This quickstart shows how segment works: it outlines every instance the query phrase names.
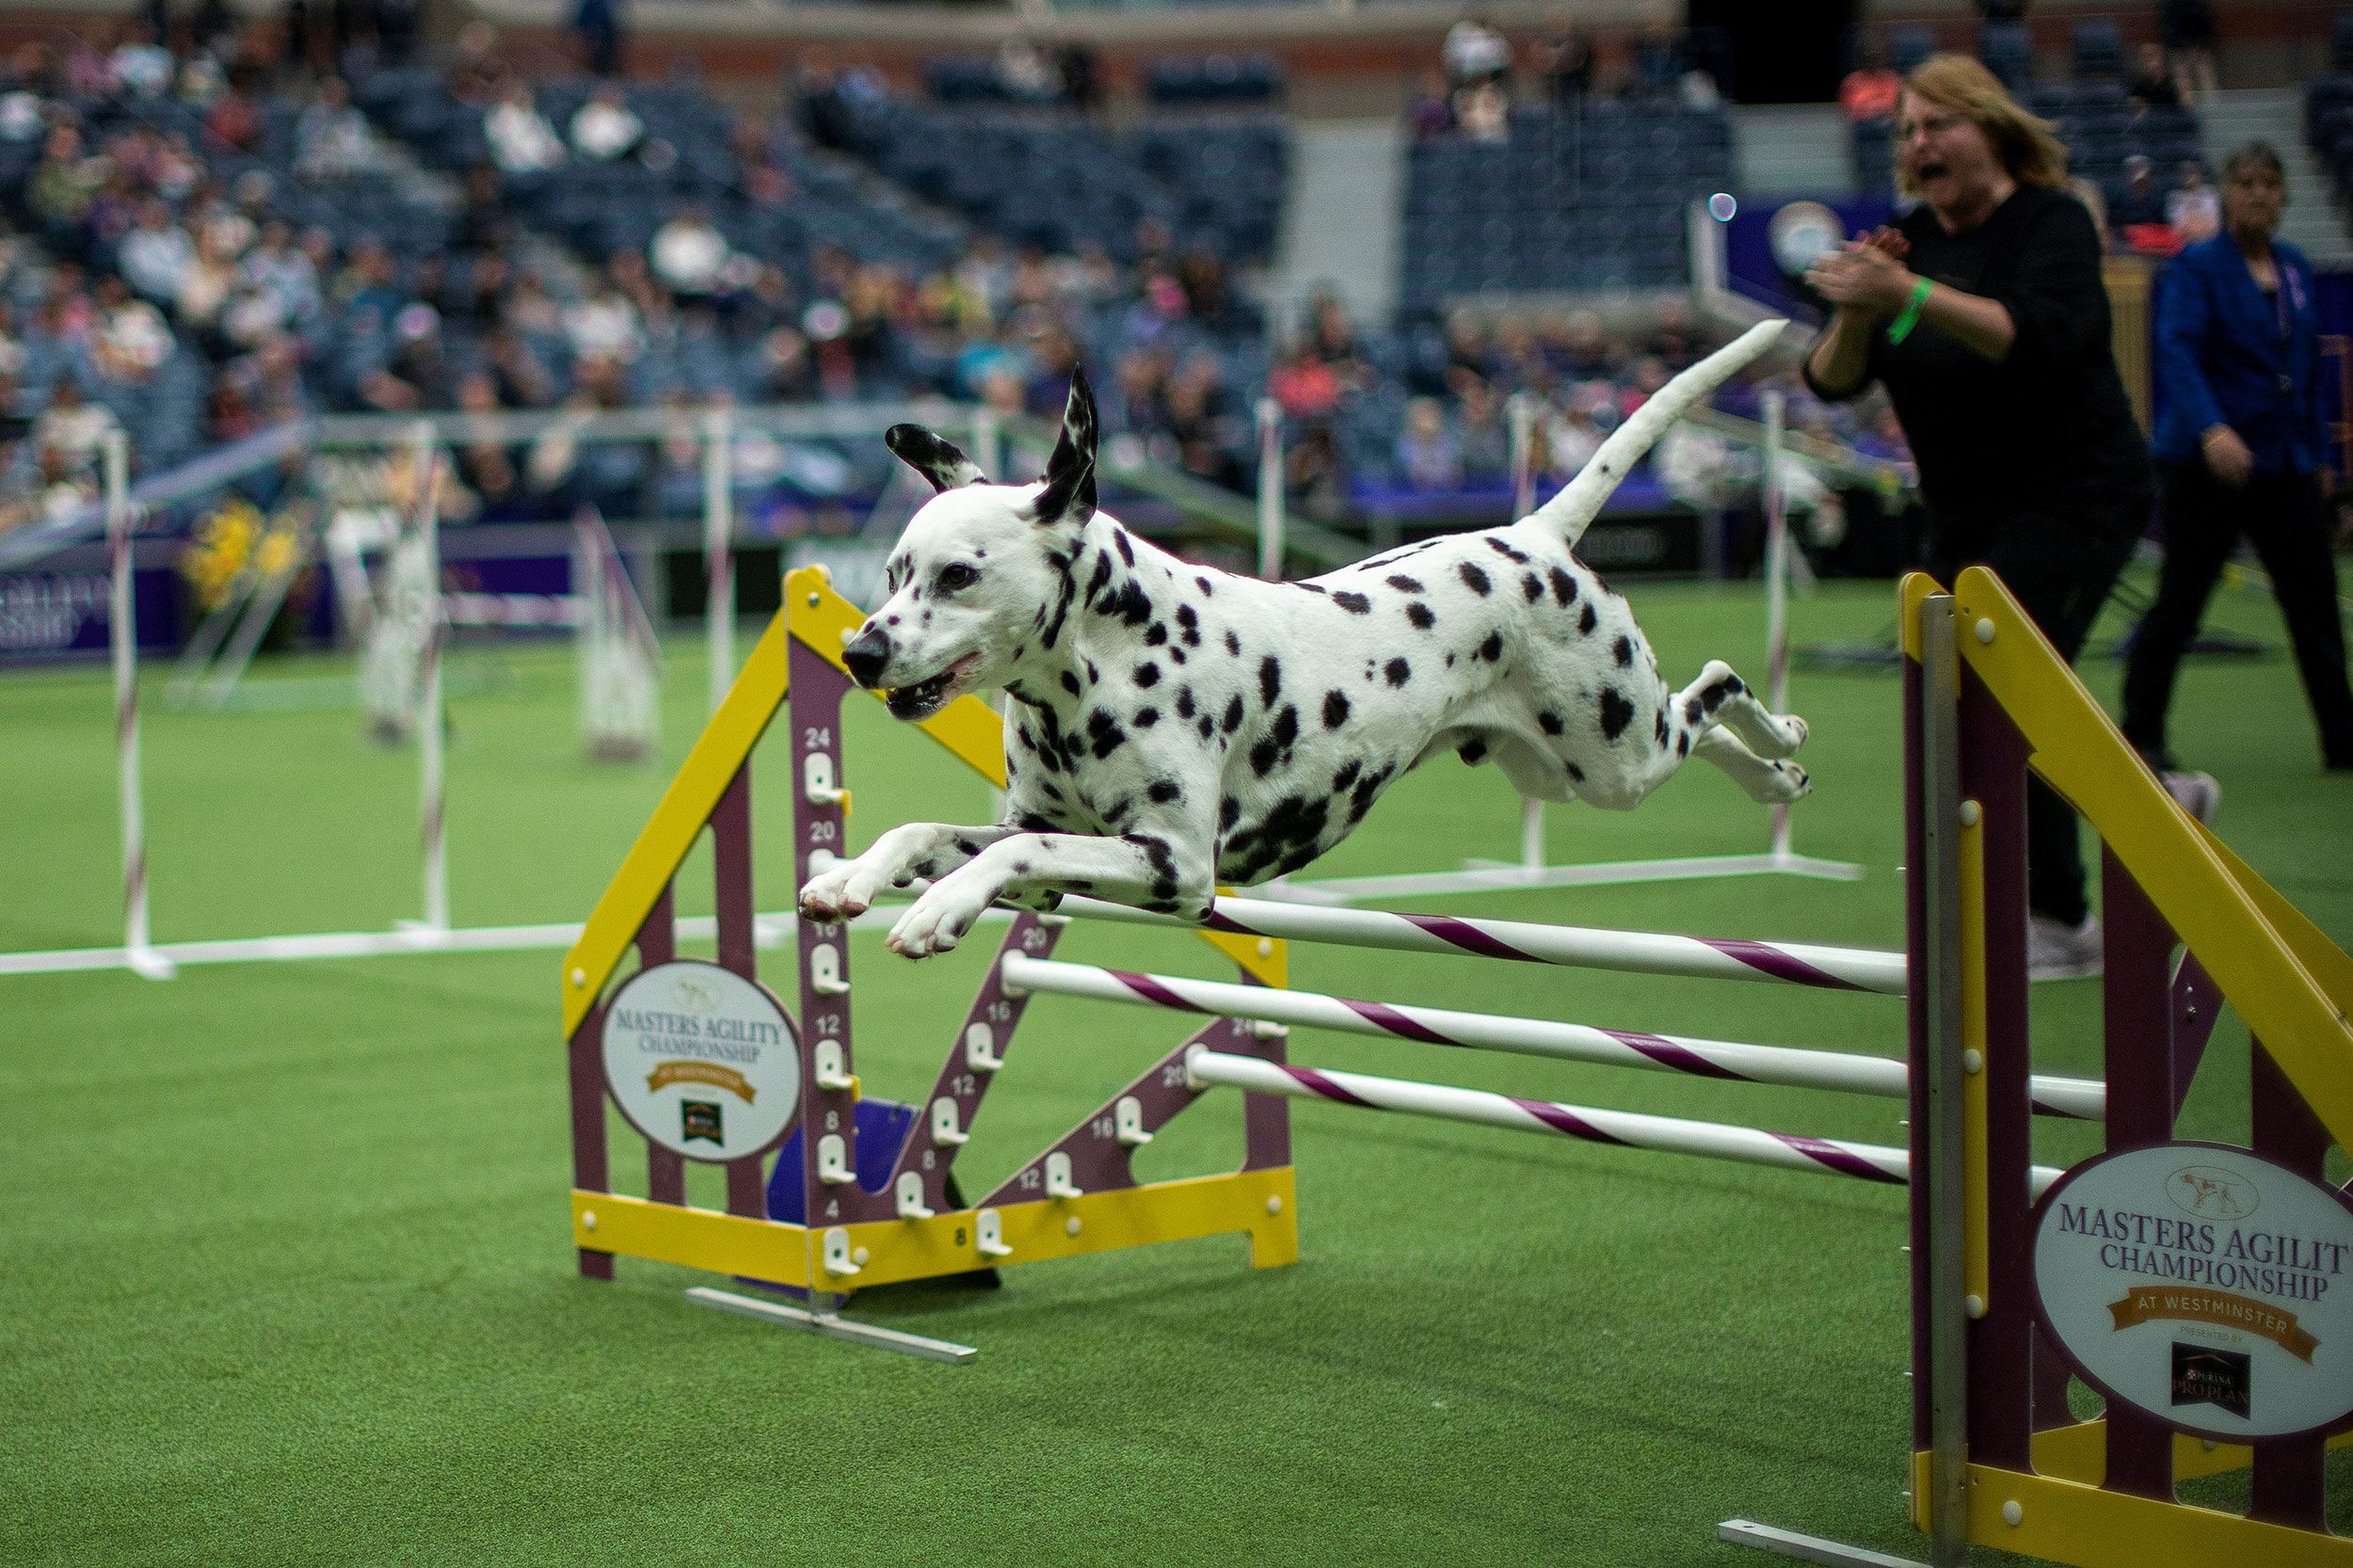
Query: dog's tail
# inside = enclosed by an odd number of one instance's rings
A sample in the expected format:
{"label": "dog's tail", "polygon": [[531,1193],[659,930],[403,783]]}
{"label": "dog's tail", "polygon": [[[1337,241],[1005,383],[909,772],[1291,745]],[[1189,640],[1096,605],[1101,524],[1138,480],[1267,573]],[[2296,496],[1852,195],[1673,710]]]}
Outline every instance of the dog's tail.
{"label": "dog's tail", "polygon": [[1754,326],[1733,342],[1678,375],[1612,432],[1576,477],[1526,520],[1545,525],[1573,548],[1621,481],[1669,425],[1769,347],[1788,323],[1772,319]]}

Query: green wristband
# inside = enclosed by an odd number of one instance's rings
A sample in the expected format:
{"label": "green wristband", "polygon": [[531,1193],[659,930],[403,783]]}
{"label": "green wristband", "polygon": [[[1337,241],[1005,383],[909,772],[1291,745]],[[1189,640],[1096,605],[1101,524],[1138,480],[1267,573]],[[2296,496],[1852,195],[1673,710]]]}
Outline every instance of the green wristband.
{"label": "green wristband", "polygon": [[1923,278],[1918,280],[1908,300],[1900,312],[1889,325],[1886,331],[1887,341],[1892,344],[1900,344],[1918,324],[1923,308],[1934,286],[1930,280]]}

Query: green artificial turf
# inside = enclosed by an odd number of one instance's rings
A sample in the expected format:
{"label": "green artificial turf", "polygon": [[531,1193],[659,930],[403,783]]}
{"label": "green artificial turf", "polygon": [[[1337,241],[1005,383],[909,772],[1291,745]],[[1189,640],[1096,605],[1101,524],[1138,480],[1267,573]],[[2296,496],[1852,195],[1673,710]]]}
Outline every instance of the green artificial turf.
{"label": "green artificial turf", "polygon": [[[1909,1400],[1902,1194],[1871,1185],[1311,1106],[1294,1112],[1304,1260],[1259,1273],[1230,1237],[1008,1271],[1004,1289],[921,1288],[860,1298],[857,1316],[982,1347],[964,1368],[906,1359],[690,1308],[679,1291],[703,1275],[624,1259],[611,1286],[574,1273],[556,952],[194,968],[166,984],[109,972],[1,979],[0,1562],[31,1564],[1746,1562],[1712,1530],[1735,1514],[1904,1553]],[[153,681],[144,712],[157,940],[382,927],[418,913],[414,760],[371,747],[344,710],[170,711]],[[583,920],[692,736],[703,679],[698,648],[671,650],[665,763],[614,771],[577,760],[568,665],[558,648],[464,654],[450,757],[454,914],[467,925]],[[1797,847],[1867,868],[1851,885],[1764,878],[1485,895],[1430,906],[1586,924],[1899,946],[1897,683],[1891,673],[1801,673],[1794,706],[1813,724]],[[120,941],[109,697],[103,671],[79,669],[0,680],[0,952]],[[1899,1054],[1901,1005],[1878,999],[1326,949],[1293,950],[1300,987],[1700,1035]],[[2323,777],[2291,665],[2281,655],[2191,664],[2178,706],[2178,748],[2222,777],[2222,834],[2338,941],[2353,938],[2353,778]],[[1293,1059],[1633,1109],[1900,1144],[1897,1104],[1299,1032]],[[1186,1032],[1163,1016],[1048,998],[1033,1005],[961,1166],[971,1192],[1019,1163]],[[1446,761],[1407,779],[1318,873],[1436,869],[1517,852],[1517,808],[1498,777]],[[918,967],[855,937],[857,1062],[870,1094],[921,1094],[987,961],[989,942]],[[1618,859],[1761,848],[1765,814],[1702,766],[1632,813],[1549,812],[1555,859]],[[862,702],[847,721],[856,842],[907,816],[979,817],[982,787]],[[1644,585],[1633,597],[1673,679],[1717,654],[1761,679],[1760,608],[1752,590]],[[2038,1052],[2046,1070],[2098,1072],[2096,982],[2036,988]],[[1230,973],[1189,936],[1080,926],[1058,956],[1205,975]],[[2217,1032],[2184,1125],[2190,1135],[2242,1136],[2247,1036],[2233,1016]],[[1238,1107],[1214,1099],[1175,1124],[1139,1163],[1155,1177],[1232,1164]],[[1799,640],[1867,635],[1893,619],[1893,586],[1871,584],[1799,600]],[[779,728],[755,785],[761,906],[788,904]],[[2226,594],[2217,619],[2279,641],[2268,604]],[[2040,1128],[2039,1159],[2080,1159],[2090,1131]],[[680,879],[681,912],[711,907],[707,851]],[[616,1171],[642,1188],[638,1143],[621,1134]],[[262,684],[321,672],[299,659],[258,670]],[[2114,665],[2092,662],[2087,679],[2112,700]]]}

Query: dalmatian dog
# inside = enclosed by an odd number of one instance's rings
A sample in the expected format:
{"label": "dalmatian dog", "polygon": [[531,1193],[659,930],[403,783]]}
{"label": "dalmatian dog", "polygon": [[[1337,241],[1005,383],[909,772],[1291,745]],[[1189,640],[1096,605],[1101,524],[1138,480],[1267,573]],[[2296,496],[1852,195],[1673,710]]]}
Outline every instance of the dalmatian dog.
{"label": "dalmatian dog", "polygon": [[1250,886],[1305,866],[1344,839],[1400,776],[1442,752],[1496,764],[1526,797],[1631,809],[1695,755],[1723,769],[1757,802],[1791,802],[1808,792],[1805,772],[1787,760],[1807,736],[1802,720],[1768,712],[1728,664],[1711,660],[1687,687],[1671,690],[1625,601],[1576,558],[1573,548],[1618,482],[1668,424],[1768,346],[1785,324],[1769,321],[1684,373],[1622,424],[1576,478],[1544,506],[1513,525],[1422,540],[1303,583],[1270,583],[1183,562],[1127,530],[1096,505],[1096,409],[1083,371],[1074,376],[1061,435],[1039,483],[989,484],[962,451],[917,425],[894,425],[886,443],[937,489],[911,520],[887,564],[888,598],[843,648],[849,673],[902,720],[920,721],[968,691],[1003,688],[1008,783],[1003,820],[994,825],[909,824],[888,830],[860,856],[834,863],[803,887],[799,906],[815,920],[850,919],[888,888],[931,879],[888,936],[894,952],[918,958],[952,949],[985,909],[1001,900],[1045,910],[1075,892],[1197,920],[1208,916],[1219,883]]}

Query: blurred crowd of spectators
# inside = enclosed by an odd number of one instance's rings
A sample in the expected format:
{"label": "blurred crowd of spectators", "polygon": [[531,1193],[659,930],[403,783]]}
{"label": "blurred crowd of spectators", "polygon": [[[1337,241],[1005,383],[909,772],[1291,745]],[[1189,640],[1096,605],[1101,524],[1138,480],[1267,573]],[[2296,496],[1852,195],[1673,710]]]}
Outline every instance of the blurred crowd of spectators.
{"label": "blurred crowd of spectators", "polygon": [[1509,109],[1515,96],[1541,95],[1564,109],[1591,102],[1664,102],[1696,109],[1713,108],[1722,101],[1715,68],[1720,64],[1703,36],[1655,20],[1637,34],[1589,40],[1565,10],[1522,56],[1487,17],[1475,11],[1455,24],[1443,40],[1438,69],[1423,76],[1408,114],[1414,133],[1423,138],[1456,134],[1481,140],[1501,140],[1509,136]]}
{"label": "blurred crowd of spectators", "polygon": [[[1679,307],[1612,335],[1592,314],[1457,320],[1397,333],[1367,333],[1334,298],[1314,303],[1294,340],[1274,348],[1219,259],[1148,221],[1134,236],[1132,262],[1014,249],[977,232],[946,264],[928,272],[820,244],[802,275],[735,247],[700,203],[682,200],[645,248],[578,256],[514,226],[518,183],[562,179],[581,166],[663,158],[619,82],[600,83],[558,124],[482,27],[463,34],[446,68],[452,91],[481,113],[489,163],[462,172],[445,245],[403,244],[397,200],[360,203],[368,222],[296,227],[279,212],[280,183],[384,190],[417,176],[325,62],[369,70],[382,43],[232,21],[222,12],[167,40],[136,24],[111,42],[24,50],[0,75],[0,146],[24,149],[22,182],[0,192],[20,229],[0,245],[0,526],[88,500],[106,435],[125,428],[139,465],[176,460],[312,412],[672,409],[679,440],[600,445],[559,431],[525,444],[467,440],[456,447],[457,510],[486,517],[552,516],[590,502],[616,518],[694,508],[700,498],[695,415],[731,404],[943,396],[1051,418],[1081,360],[1095,370],[1110,439],[1211,482],[1246,489],[1257,464],[1253,404],[1263,390],[1280,402],[1289,426],[1286,479],[1302,507],[1335,519],[1367,492],[1423,492],[1497,482],[1508,462],[1504,403],[1516,392],[1541,399],[1540,464],[1556,476],[1573,472],[1603,432],[1706,346]],[[738,120],[733,136],[745,200],[790,203],[798,149],[824,141],[829,106],[861,72],[826,71],[772,114]],[[886,459],[776,452],[741,465],[750,480],[835,494],[871,488]],[[1556,79],[1611,75],[1565,33],[1545,56]],[[129,108],[167,100],[195,112],[197,130],[171,130]],[[1687,76],[1663,42],[1652,87]],[[1475,74],[1495,63],[1449,45],[1450,65]],[[283,167],[269,172],[246,155],[282,142]]]}

